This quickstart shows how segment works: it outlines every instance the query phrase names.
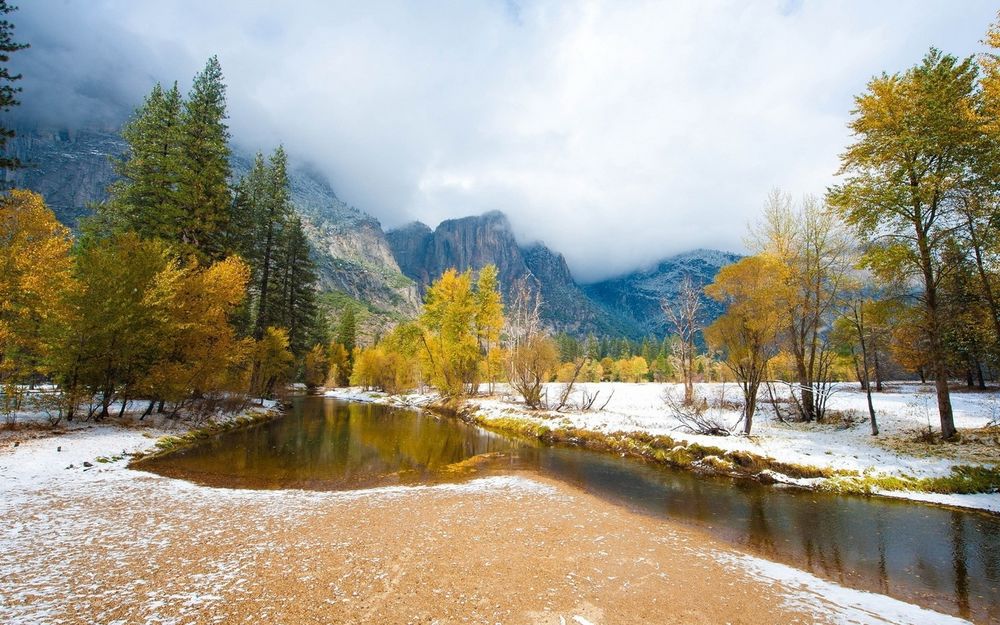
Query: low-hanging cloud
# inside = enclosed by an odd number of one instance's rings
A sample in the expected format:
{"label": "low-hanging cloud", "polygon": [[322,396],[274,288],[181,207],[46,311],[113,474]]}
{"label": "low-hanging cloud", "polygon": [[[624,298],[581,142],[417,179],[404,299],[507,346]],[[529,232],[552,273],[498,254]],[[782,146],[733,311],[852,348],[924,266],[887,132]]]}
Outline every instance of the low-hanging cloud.
{"label": "low-hanging cloud", "polygon": [[195,1],[144,3],[121,0],[30,0],[12,15],[18,37],[33,47],[14,55],[14,67],[25,74],[20,118],[50,126],[113,126],[125,118],[155,81],[187,85],[209,55],[218,54],[229,86],[230,124],[235,142],[248,149],[269,149],[278,143],[327,174],[339,196],[392,226],[418,219],[433,225],[443,219],[496,209],[506,212],[523,241],[542,240],[564,254],[578,279],[591,280],[630,270],[671,254],[702,246],[739,251],[746,224],[755,217],[769,188],[779,186],[793,194],[822,193],[831,182],[849,135],[846,125],[854,96],[876,72],[901,70],[918,61],[931,44],[959,55],[973,54],[996,9],[991,2],[888,2],[685,2],[681,3],[506,1],[455,2]]}

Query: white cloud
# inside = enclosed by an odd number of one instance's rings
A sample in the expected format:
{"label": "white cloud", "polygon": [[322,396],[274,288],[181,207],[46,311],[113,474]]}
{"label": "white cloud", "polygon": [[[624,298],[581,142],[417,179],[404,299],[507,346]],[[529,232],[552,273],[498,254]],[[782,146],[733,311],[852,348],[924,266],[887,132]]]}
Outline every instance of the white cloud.
{"label": "white cloud", "polygon": [[104,94],[115,104],[141,97],[153,79],[186,82],[210,54],[218,53],[230,88],[231,127],[238,142],[253,149],[284,142],[292,154],[313,161],[329,175],[340,196],[393,226],[415,218],[428,222],[494,209],[506,211],[522,239],[541,239],[564,253],[578,278],[591,279],[617,273],[696,246],[739,250],[747,221],[754,218],[769,188],[780,186],[793,193],[821,193],[833,180],[838,154],[850,139],[846,128],[853,97],[875,72],[900,70],[918,61],[931,44],[958,55],[973,53],[995,10],[990,2],[676,2],[567,2],[285,3],[218,1],[139,3],[124,0],[82,3],[32,0],[13,19],[35,48],[22,53],[27,104],[50,109],[51,116],[93,116]]}

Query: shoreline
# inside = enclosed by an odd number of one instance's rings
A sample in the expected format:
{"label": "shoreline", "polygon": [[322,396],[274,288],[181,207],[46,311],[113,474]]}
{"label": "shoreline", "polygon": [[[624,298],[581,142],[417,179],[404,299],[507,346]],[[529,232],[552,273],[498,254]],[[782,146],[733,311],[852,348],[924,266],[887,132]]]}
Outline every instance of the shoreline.
{"label": "shoreline", "polygon": [[131,429],[107,423],[28,441],[0,452],[0,509],[10,525],[0,536],[0,572],[7,581],[8,596],[0,608],[0,620],[11,623],[175,620],[232,623],[253,619],[286,622],[366,622],[434,618],[446,623],[472,620],[526,623],[735,622],[963,623],[968,622],[871,592],[852,590],[801,571],[742,553],[695,529],[638,515],[554,480],[516,476],[486,477],[457,484],[388,487],[344,492],[266,491],[211,488],[131,469],[123,458],[82,468],[83,461],[154,449],[156,428]]}
{"label": "shoreline", "polygon": [[881,484],[896,486],[935,478],[905,478],[891,474],[873,475],[873,470],[860,471],[787,463],[751,451],[722,449],[713,445],[687,441],[680,437],[638,430],[624,431],[551,426],[544,412],[532,412],[512,404],[490,407],[492,411],[484,411],[478,398],[467,398],[456,403],[443,403],[435,394],[411,394],[396,396],[353,388],[325,390],[324,395],[334,399],[375,403],[397,407],[430,411],[504,434],[532,438],[547,444],[563,445],[628,456],[701,475],[709,475],[802,489],[868,497],[883,497],[942,507],[976,511],[1000,516],[1000,492],[955,493],[885,488]]}

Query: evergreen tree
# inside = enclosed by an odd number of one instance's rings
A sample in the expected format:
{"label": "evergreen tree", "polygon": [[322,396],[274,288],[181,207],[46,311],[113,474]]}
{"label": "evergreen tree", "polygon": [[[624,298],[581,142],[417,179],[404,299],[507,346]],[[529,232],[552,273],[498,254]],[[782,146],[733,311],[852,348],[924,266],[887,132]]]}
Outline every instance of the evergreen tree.
{"label": "evergreen tree", "polygon": [[288,236],[285,231],[292,214],[288,185],[286,157],[284,149],[279,146],[267,161],[259,151],[250,170],[238,183],[228,222],[228,246],[237,252],[251,267],[250,289],[252,302],[248,302],[251,332],[259,341],[268,325],[283,323],[284,302],[281,290],[283,273],[279,265]]}
{"label": "evergreen tree", "polygon": [[100,208],[109,223],[117,229],[134,231],[144,238],[160,238],[170,242],[179,240],[182,220],[178,196],[180,141],[180,118],[182,99],[176,84],[167,91],[158,83],[122,129],[121,136],[130,145],[127,157],[115,160],[112,165],[120,178],[111,185],[109,201]]}
{"label": "evergreen tree", "polygon": [[190,93],[182,108],[181,125],[178,196],[179,208],[182,217],[179,227],[180,241],[202,260],[223,258],[225,250],[225,232],[232,199],[228,183],[230,175],[229,156],[229,133],[226,124],[226,90],[218,57],[212,56],[203,71],[196,76]]}
{"label": "evergreen tree", "polygon": [[349,305],[344,309],[339,325],[336,338],[336,342],[344,347],[348,354],[352,354],[356,345],[357,324],[356,319],[356,314],[353,306]]}
{"label": "evergreen tree", "polygon": [[[13,40],[14,25],[8,19],[0,19],[0,111],[6,112],[20,103],[17,99],[17,94],[21,92],[21,88],[13,85],[22,78],[22,74],[11,74],[7,66],[11,54],[29,47],[28,44],[18,43]],[[16,169],[22,166],[19,160],[13,157],[0,156],[0,170],[7,170]],[[0,126],[0,153],[4,150],[9,139],[15,137],[15,130]],[[0,0],[0,16],[4,16],[16,10],[18,7],[8,5],[6,0]]]}
{"label": "evergreen tree", "polygon": [[317,276],[311,254],[311,250],[299,217],[294,214],[282,228],[282,240],[275,259],[274,284],[269,288],[273,302],[267,306],[274,314],[275,322],[288,329],[289,348],[297,358],[302,357],[312,344],[313,328],[317,318],[316,287]]}

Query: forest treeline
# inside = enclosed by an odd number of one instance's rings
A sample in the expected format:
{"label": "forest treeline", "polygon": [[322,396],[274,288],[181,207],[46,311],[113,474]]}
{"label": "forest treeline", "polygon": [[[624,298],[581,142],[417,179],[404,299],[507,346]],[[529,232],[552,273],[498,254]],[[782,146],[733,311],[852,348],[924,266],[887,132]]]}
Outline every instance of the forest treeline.
{"label": "forest treeline", "polygon": [[303,225],[290,204],[286,154],[279,146],[267,159],[259,153],[250,171],[233,185],[222,69],[214,56],[195,78],[189,94],[157,84],[121,131],[129,150],[113,164],[118,177],[75,239],[34,192],[13,189],[0,199],[0,375],[4,412],[20,410],[27,389],[36,383],[52,382],[44,410],[72,419],[83,406],[89,416],[107,417],[111,404],[141,398],[149,402],[146,411],[238,409],[252,397],[268,397],[302,372],[309,348],[329,343],[329,331],[316,303],[316,274]]}

